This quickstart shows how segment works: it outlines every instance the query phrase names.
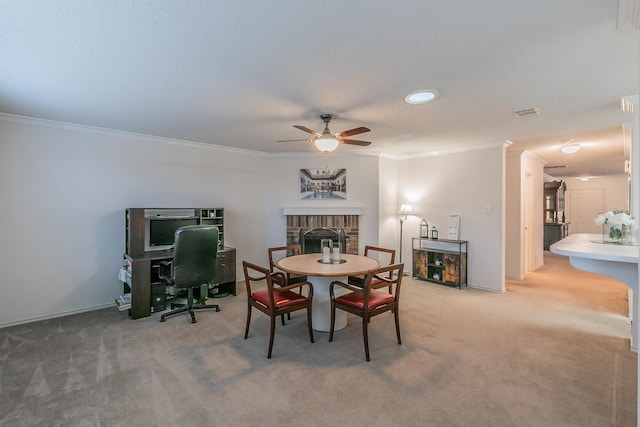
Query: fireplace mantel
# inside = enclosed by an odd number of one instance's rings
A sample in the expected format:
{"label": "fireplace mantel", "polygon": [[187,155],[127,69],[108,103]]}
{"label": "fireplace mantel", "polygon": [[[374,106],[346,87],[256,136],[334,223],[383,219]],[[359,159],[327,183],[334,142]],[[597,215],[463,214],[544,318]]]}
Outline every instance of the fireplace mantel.
{"label": "fireplace mantel", "polygon": [[287,216],[298,215],[362,215],[362,208],[354,207],[292,207],[288,208],[283,208],[283,215]]}

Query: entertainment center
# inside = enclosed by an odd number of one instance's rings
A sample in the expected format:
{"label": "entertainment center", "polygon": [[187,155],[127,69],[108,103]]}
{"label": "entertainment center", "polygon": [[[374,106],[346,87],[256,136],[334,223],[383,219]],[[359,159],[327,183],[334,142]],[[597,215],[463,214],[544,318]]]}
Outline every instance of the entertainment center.
{"label": "entertainment center", "polygon": [[125,294],[130,293],[131,299],[129,313],[132,319],[149,316],[153,312],[165,310],[166,301],[166,288],[158,276],[161,262],[173,259],[173,242],[175,231],[181,226],[203,224],[218,226],[219,232],[218,275],[208,286],[208,296],[236,295],[236,254],[235,249],[224,245],[224,208],[170,208],[162,209],[140,208],[128,208],[125,213],[125,243],[123,284]]}

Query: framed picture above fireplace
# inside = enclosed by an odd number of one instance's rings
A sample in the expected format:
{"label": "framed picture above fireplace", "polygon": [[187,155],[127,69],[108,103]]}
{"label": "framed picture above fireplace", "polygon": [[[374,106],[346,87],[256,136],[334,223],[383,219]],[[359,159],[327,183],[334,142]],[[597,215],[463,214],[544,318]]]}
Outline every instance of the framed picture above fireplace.
{"label": "framed picture above fireplace", "polygon": [[343,200],[347,198],[346,169],[336,169],[321,168],[317,169],[300,169],[300,200],[334,200],[338,199]]}

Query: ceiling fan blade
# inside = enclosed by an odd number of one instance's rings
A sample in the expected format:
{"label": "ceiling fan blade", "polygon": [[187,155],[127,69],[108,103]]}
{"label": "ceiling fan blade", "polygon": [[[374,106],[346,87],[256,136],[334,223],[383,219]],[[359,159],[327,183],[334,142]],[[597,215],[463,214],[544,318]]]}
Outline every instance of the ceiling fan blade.
{"label": "ceiling fan blade", "polygon": [[308,139],[293,139],[289,140],[279,140],[275,142],[300,142],[302,141],[309,142],[312,140]]}
{"label": "ceiling fan blade", "polygon": [[360,127],[341,132],[336,136],[341,137],[347,137],[367,132],[371,131],[369,130],[371,129],[364,127]]}
{"label": "ceiling fan blade", "polygon": [[342,139],[341,142],[345,144],[356,145],[363,146],[367,146],[371,144],[371,142],[367,141],[356,140],[348,139]]}
{"label": "ceiling fan blade", "polygon": [[308,133],[313,135],[316,136],[321,136],[321,134],[308,128],[304,126],[298,125],[294,125],[293,127]]}

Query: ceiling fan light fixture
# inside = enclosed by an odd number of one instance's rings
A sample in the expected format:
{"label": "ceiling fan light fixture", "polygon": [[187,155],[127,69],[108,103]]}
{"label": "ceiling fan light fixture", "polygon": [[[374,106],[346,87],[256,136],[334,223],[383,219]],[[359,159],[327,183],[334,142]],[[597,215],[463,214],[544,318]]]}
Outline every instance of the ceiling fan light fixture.
{"label": "ceiling fan light fixture", "polygon": [[439,97],[439,91],[431,89],[427,89],[425,90],[421,90],[415,91],[411,93],[405,97],[405,101],[410,104],[417,105],[424,104],[433,101]]}
{"label": "ceiling fan light fixture", "polygon": [[319,151],[327,153],[332,152],[338,148],[339,142],[336,138],[332,137],[323,137],[315,140],[314,143],[316,147]]}

